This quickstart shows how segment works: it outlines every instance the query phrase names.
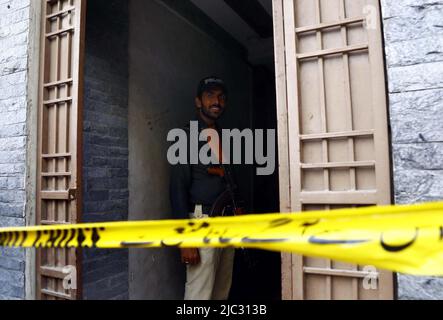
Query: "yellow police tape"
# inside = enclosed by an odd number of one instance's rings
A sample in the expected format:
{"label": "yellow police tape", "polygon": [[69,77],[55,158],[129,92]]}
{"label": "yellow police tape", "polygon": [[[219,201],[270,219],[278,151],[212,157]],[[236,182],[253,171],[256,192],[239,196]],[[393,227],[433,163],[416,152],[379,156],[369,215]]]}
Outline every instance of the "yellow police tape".
{"label": "yellow police tape", "polygon": [[437,203],[403,206],[368,207],[355,209],[343,209],[331,211],[319,211],[295,214],[279,214],[251,215],[193,220],[179,220],[119,222],[67,225],[8,228],[0,229],[0,246],[13,247],[62,248],[71,247],[123,248],[186,247],[237,247],[262,249],[295,253],[303,255],[326,258],[363,265],[370,265],[383,269],[412,274],[443,276],[443,202]]}

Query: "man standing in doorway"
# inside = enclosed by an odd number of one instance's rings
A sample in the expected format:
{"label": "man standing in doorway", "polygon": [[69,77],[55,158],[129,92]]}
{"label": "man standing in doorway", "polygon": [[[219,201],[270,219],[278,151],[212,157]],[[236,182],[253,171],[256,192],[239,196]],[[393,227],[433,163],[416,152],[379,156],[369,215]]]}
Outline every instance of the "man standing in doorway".
{"label": "man standing in doorway", "polygon": [[[172,208],[175,218],[184,219],[190,218],[197,219],[220,215],[220,200],[227,194],[231,196],[231,201],[236,209],[234,193],[235,186],[232,179],[227,179],[231,176],[229,167],[220,163],[216,165],[203,165],[199,160],[197,164],[178,164],[171,167],[170,195]],[[181,260],[186,266],[185,300],[224,300],[228,298],[231,286],[235,251],[231,248],[181,248]],[[210,128],[220,132],[217,121],[225,111],[228,92],[224,81],[216,77],[208,77],[199,82],[195,102],[197,109],[197,119],[200,132],[205,129]],[[219,160],[223,151],[219,148],[215,153],[219,152]],[[199,150],[206,143],[199,142]],[[189,134],[189,127],[185,127],[185,131]]]}

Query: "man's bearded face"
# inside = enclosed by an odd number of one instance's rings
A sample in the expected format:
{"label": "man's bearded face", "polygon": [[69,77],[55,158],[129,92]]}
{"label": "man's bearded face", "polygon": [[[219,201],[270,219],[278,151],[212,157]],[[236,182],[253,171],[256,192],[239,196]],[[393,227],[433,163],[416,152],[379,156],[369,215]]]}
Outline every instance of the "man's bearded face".
{"label": "man's bearded face", "polygon": [[213,120],[216,120],[220,118],[224,111],[226,106],[226,96],[222,89],[211,89],[203,92],[201,98],[197,98],[197,107],[199,108],[203,115]]}

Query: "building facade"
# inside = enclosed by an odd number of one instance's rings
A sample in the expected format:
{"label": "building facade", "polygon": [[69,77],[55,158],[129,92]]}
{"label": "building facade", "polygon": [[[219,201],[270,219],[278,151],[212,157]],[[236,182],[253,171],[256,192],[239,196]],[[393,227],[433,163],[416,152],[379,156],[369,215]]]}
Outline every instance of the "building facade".
{"label": "building facade", "polygon": [[[433,0],[405,1],[381,0],[381,6],[389,106],[390,142],[392,165],[392,190],[396,203],[412,203],[439,200],[443,199],[443,80],[441,76],[443,69],[443,2]],[[131,97],[152,98],[148,95],[138,96],[137,81],[131,82],[131,68],[140,53],[149,54],[160,64],[168,65],[147,48],[135,45],[131,48],[130,23],[136,20],[136,1],[110,1],[88,4],[88,14],[103,19],[92,19],[86,23],[83,130],[83,186],[82,221],[125,220],[130,216],[130,185],[139,182],[128,177],[128,171],[133,163],[129,154],[131,129],[137,122],[131,115],[131,106],[141,102],[131,102]],[[36,224],[37,161],[38,147],[38,110],[40,74],[41,28],[42,7],[40,1],[26,0],[0,0],[0,226],[23,226]],[[130,299],[131,279],[140,275],[134,274],[128,265],[131,256],[140,254],[126,251],[90,251],[82,252],[82,270],[81,274],[82,299]],[[36,250],[0,248],[0,299],[32,299],[37,296],[36,281]],[[397,275],[398,299],[443,299],[443,280],[435,277],[417,277]],[[152,4],[145,8],[165,15],[178,27],[193,24],[167,12],[163,9],[175,1],[162,1],[162,5]],[[248,77],[247,66],[236,57],[228,56],[228,64],[217,66],[220,70],[234,64],[244,78]],[[142,258],[160,275],[162,271],[155,259],[165,258],[161,253],[153,253]],[[218,50],[208,44],[205,53],[210,54]],[[246,101],[251,98],[238,92],[235,97]],[[233,125],[249,122],[239,116]],[[171,297],[179,297],[180,293],[171,293]],[[134,28],[147,27],[141,23]],[[133,144],[134,148],[140,148],[140,144]],[[194,40],[199,41],[197,31]],[[99,101],[103,95],[107,100]],[[141,259],[135,257],[136,264]]]}
{"label": "building facade", "polygon": [[[397,1],[382,1],[385,45],[389,92],[389,101],[395,202],[401,204],[441,200],[443,196],[442,159],[442,112],[443,108],[442,95],[442,80],[441,73],[443,66],[443,35],[440,21],[443,15],[443,3],[439,1]],[[399,275],[399,298],[408,299],[422,298],[427,299],[442,299],[441,288],[443,283],[441,278],[421,278]]]}

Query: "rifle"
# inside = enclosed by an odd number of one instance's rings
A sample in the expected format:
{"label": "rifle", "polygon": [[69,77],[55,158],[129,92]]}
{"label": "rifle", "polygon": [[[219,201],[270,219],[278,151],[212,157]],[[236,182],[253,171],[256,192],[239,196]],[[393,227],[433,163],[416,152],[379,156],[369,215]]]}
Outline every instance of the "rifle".
{"label": "rifle", "polygon": [[[218,216],[223,216],[236,215],[241,207],[240,207],[236,197],[236,191],[237,187],[232,176],[229,168],[223,164],[221,164],[221,169],[222,175],[226,183],[226,189],[216,200],[212,206],[209,214],[211,217]],[[212,170],[215,174],[220,171],[216,169]]]}
{"label": "rifle", "polygon": [[[236,191],[237,187],[231,174],[230,169],[226,166],[222,164],[221,167],[224,174],[223,175],[227,186],[227,190],[222,193],[216,200],[211,208],[209,216],[211,217],[218,216],[228,216],[235,215],[242,206],[240,204],[237,200],[236,195]],[[246,249],[242,247],[240,251],[242,259],[245,261],[249,269],[253,269],[256,265],[256,262],[252,258],[250,254]]]}

